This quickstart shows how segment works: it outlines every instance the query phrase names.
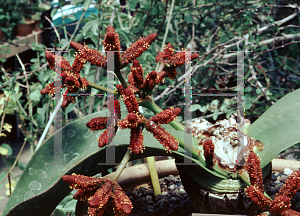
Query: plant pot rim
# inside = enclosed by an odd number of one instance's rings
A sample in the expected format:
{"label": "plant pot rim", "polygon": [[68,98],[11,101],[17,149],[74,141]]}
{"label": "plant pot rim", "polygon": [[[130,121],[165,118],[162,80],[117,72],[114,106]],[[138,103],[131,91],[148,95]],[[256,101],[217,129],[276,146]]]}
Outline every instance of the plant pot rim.
{"label": "plant pot rim", "polygon": [[[126,168],[124,170],[118,179],[118,183],[122,186],[148,181],[151,179],[149,170],[148,163],[144,163]],[[175,163],[175,159],[169,159],[171,160],[166,160],[156,161],[155,163],[159,179],[160,178],[170,175],[176,175],[180,174],[176,167]],[[104,178],[108,178],[112,176],[114,172],[104,176]]]}
{"label": "plant pot rim", "polygon": [[[121,186],[124,185],[132,184],[138,182],[147,181],[151,179],[149,170],[148,163],[144,163],[126,168],[124,170],[118,179],[118,182]],[[159,178],[161,178],[170,175],[178,175],[179,173],[175,164],[175,159],[168,159],[170,160],[166,160],[156,161],[155,163],[157,170]],[[276,171],[280,172],[284,171],[284,169],[288,168],[292,170],[292,171],[296,171],[299,170],[300,165],[300,161],[295,161],[276,158],[272,160],[272,171]],[[108,178],[112,176],[114,172],[104,176],[104,178]]]}

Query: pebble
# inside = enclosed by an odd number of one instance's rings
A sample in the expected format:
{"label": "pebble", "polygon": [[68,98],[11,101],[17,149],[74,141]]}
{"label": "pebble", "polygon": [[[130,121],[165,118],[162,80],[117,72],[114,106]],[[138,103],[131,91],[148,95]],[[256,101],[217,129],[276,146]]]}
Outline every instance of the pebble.
{"label": "pebble", "polygon": [[176,182],[176,187],[178,187],[182,186],[182,182],[178,182],[177,184]]}
{"label": "pebble", "polygon": [[284,183],[278,183],[280,184],[276,184],[274,188],[274,189],[279,191],[281,188],[283,184]]}
{"label": "pebble", "polygon": [[147,190],[143,187],[140,187],[139,190],[140,193],[145,193],[146,191]]}
{"label": "pebble", "polygon": [[168,195],[168,192],[164,191],[166,192],[162,192],[162,195],[166,195],[164,196]]}
{"label": "pebble", "polygon": [[294,171],[289,168],[285,168],[283,172],[285,172],[283,173],[288,176]]}
{"label": "pebble", "polygon": [[175,188],[175,185],[173,184],[169,186],[168,189],[171,190]]}
{"label": "pebble", "polygon": [[173,175],[169,175],[169,177],[170,181],[175,182],[176,182],[176,180],[174,176]]}
{"label": "pebble", "polygon": [[271,180],[274,181],[278,180],[277,179],[277,175],[272,174],[271,176]]}
{"label": "pebble", "polygon": [[278,180],[284,183],[288,177],[287,175],[280,175],[282,176],[278,176],[277,179]]}
{"label": "pebble", "polygon": [[173,202],[176,202],[177,199],[176,198],[172,196],[169,200],[170,200],[171,204]]}
{"label": "pebble", "polygon": [[[154,209],[152,208],[148,208],[148,212],[153,213],[154,211]],[[150,207],[150,206],[149,205],[149,207]]]}
{"label": "pebble", "polygon": [[[128,194],[131,201],[135,204],[131,214],[128,216],[173,216],[177,215],[184,216],[191,215],[192,206],[189,198],[180,180],[179,176],[174,177],[173,174],[169,176],[159,180],[162,191],[162,194],[156,197],[150,185],[148,188],[141,187],[133,190]],[[288,177],[287,173],[280,172],[274,171],[271,176],[271,182],[269,190],[268,189],[267,193],[273,200]],[[300,212],[300,189],[296,194],[291,200],[292,206],[290,208],[299,212]]]}
{"label": "pebble", "polygon": [[162,192],[162,195],[155,196],[151,185],[149,185],[149,188],[140,187],[139,189],[134,189],[129,193],[127,194],[131,200],[134,206],[130,215],[128,216],[171,216],[178,215],[182,216],[191,215],[191,203],[189,198],[182,184],[179,176],[170,175],[166,177],[159,180]]}
{"label": "pebble", "polygon": [[152,201],[152,196],[148,195],[147,194],[146,199],[147,202]]}
{"label": "pebble", "polygon": [[277,181],[274,181],[275,186],[276,184],[280,184],[281,183],[280,180],[275,180]]}
{"label": "pebble", "polygon": [[178,194],[182,195],[187,193],[186,192],[183,188],[182,188],[178,190]]}
{"label": "pebble", "polygon": [[157,204],[159,207],[168,208],[169,206],[169,201],[165,199],[160,199],[162,200],[159,200]]}

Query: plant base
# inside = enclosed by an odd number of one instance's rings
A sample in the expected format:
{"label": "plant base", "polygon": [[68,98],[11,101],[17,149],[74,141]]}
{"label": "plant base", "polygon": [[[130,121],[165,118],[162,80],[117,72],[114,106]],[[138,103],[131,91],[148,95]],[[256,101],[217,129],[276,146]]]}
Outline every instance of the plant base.
{"label": "plant base", "polygon": [[[201,187],[195,180],[191,178],[185,170],[184,165],[177,165],[177,168],[179,171],[182,183],[190,199],[193,206],[193,213],[201,213],[224,214],[237,214],[256,215],[263,211],[263,210],[250,200],[244,192],[231,193],[214,193]],[[265,178],[264,185],[268,187],[270,181],[271,171],[270,174]]]}

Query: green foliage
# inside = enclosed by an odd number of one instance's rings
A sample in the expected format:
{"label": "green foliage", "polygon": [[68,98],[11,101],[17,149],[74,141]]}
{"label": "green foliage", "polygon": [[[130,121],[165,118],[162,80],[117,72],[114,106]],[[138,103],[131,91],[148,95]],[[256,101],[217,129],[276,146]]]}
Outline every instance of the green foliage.
{"label": "green foliage", "polygon": [[250,126],[247,131],[247,135],[263,142],[265,146],[263,150],[259,154],[261,161],[261,166],[264,167],[275,157],[282,151],[300,142],[300,135],[299,131],[300,123],[300,101],[298,100],[300,97],[300,89],[288,94],[282,98],[276,103],[272,106]]}
{"label": "green foliage", "polygon": [[[281,2],[267,1],[263,4],[258,3],[250,4],[244,1],[198,1],[195,9],[192,1],[175,1],[170,27],[166,25],[172,1],[140,0],[127,1],[125,7],[127,14],[118,2],[102,1],[98,4],[92,1],[75,0],[74,5],[83,4],[85,11],[90,4],[95,4],[99,12],[84,19],[80,28],[73,35],[73,40],[80,42],[89,39],[92,43],[87,46],[103,51],[103,39],[108,25],[113,25],[120,38],[122,46],[129,47],[133,41],[154,32],[159,35],[149,50],[138,59],[143,67],[145,75],[153,70],[156,65],[155,57],[160,50],[165,31],[169,29],[166,43],[171,43],[176,51],[190,46],[200,54],[201,60],[193,67],[197,69],[192,76],[192,91],[193,95],[191,110],[193,117],[211,118],[215,120],[229,116],[236,111],[236,97],[198,97],[197,93],[236,93],[236,76],[237,66],[236,56],[225,58],[224,56],[240,50],[252,50],[245,57],[245,93],[245,117],[254,122],[248,131],[248,135],[265,143],[265,148],[259,154],[262,159],[263,168],[273,158],[283,150],[300,141],[296,128],[300,128],[297,121],[299,90],[293,91],[300,88],[300,75],[298,61],[300,49],[297,41],[280,41],[264,45],[258,45],[261,41],[272,38],[276,35],[297,33],[297,28],[291,27],[298,25],[296,19],[290,20],[291,26],[277,26],[272,24],[283,18],[279,6],[270,6]],[[100,114],[95,111],[105,109],[106,96],[90,97],[76,97],[76,103],[62,110],[64,136],[71,129],[76,131],[76,135],[72,139],[63,138],[63,162],[70,163],[62,165],[44,165],[53,162],[53,135],[49,138],[33,156],[19,182],[6,207],[6,212],[13,207],[12,214],[24,208],[30,208],[36,205],[50,214],[56,208],[53,215],[64,215],[74,207],[74,201],[70,201],[70,191],[61,179],[64,174],[74,172],[89,175],[93,175],[111,167],[108,166],[97,166],[91,171],[91,164],[99,162],[99,157],[105,163],[105,149],[98,149],[95,136],[90,133],[82,122]],[[50,114],[54,109],[53,101],[47,96],[41,96],[39,91],[48,83],[53,81],[53,71],[41,66],[46,63],[44,52],[46,47],[40,44],[32,44],[32,49],[38,52],[37,58],[31,60],[29,80],[30,92],[29,97],[21,92],[19,83],[25,84],[26,80],[23,75],[23,71],[12,71],[11,76],[1,75],[1,91],[5,96],[0,99],[0,115],[4,113],[9,114],[16,112],[26,124],[24,132],[32,143],[40,136],[48,121]],[[163,108],[174,106],[184,108],[185,97],[183,93],[184,85],[177,80],[166,79],[164,85],[159,86],[154,90],[153,98],[162,94],[168,86],[176,90],[155,102]],[[198,159],[193,159],[200,174],[210,176],[211,184],[195,175],[198,182],[217,191],[228,190],[225,174],[208,170]],[[87,63],[81,72],[81,76],[92,82],[105,87],[108,79],[103,69],[99,69]],[[6,35],[13,29],[17,19],[20,19],[17,8],[12,14],[4,13],[4,9],[0,8],[0,24]],[[163,148],[151,134],[145,134],[145,140],[148,152],[138,157],[165,154]],[[118,132],[116,139],[117,160],[121,159],[128,145],[129,132],[124,130]],[[42,175],[46,170],[48,177],[41,180],[41,190],[28,190],[29,185],[37,175]],[[222,51],[227,44],[223,44],[237,37],[243,37],[249,33],[247,44],[243,41]],[[69,39],[62,39],[60,44],[56,43],[56,47],[68,47]],[[256,29],[268,25],[272,26],[260,34],[256,33]],[[72,65],[74,51],[64,54]],[[98,90],[88,87],[84,93],[100,94]],[[186,70],[182,67],[177,69],[178,77],[183,76]],[[174,157],[183,157],[183,149],[173,153]],[[29,209],[30,215],[39,214],[38,209]],[[243,186],[238,180],[234,185],[234,190]],[[9,0],[1,5],[13,7]],[[92,114],[75,121],[82,114]],[[130,69],[128,66],[123,72],[128,74]],[[153,114],[145,109],[145,116]],[[176,137],[178,132],[170,129]],[[3,109],[7,99],[9,104]],[[177,120],[185,120],[180,115]],[[31,170],[36,170],[35,174],[30,174]],[[70,15],[68,19],[75,19]],[[59,195],[56,190],[62,191]]]}
{"label": "green foliage", "polygon": [[[79,174],[88,175],[92,176],[114,166],[114,164],[107,164],[99,166],[99,163],[106,163],[106,148],[98,148],[96,139],[103,131],[96,133],[90,132],[84,124],[92,118],[100,116],[106,116],[106,111],[101,111],[84,117],[69,124],[55,133],[62,134],[62,155],[54,155],[54,134],[49,138],[45,142],[35,153],[26,167],[21,177],[4,210],[4,214],[9,215],[13,215],[17,213],[24,215],[30,215],[49,214],[58,206],[57,212],[65,211],[66,204],[59,204],[70,192],[68,185],[62,181],[61,177],[66,174],[71,174],[75,172]],[[207,168],[200,162],[196,159],[189,158],[202,167],[201,173],[209,176],[210,178],[202,180],[202,183],[212,188],[217,191],[224,190],[229,183],[225,176],[222,174],[215,173]],[[150,132],[143,131],[146,148],[143,154],[131,155],[131,160],[146,157],[152,155],[170,155],[165,152],[164,148],[153,136]],[[127,149],[129,141],[129,130],[118,130],[118,131],[113,141],[115,145],[115,157],[116,163],[119,163]],[[169,126],[166,126],[166,130],[179,139],[184,140],[185,133],[176,130]],[[244,183],[239,180],[230,180],[231,188],[228,190],[237,191]],[[180,158],[187,157],[183,148],[179,147],[179,151],[173,152],[172,156]],[[54,157],[61,158],[61,161],[54,161]],[[126,116],[127,112],[122,112],[122,116]],[[216,182],[221,183],[216,186]],[[59,189],[60,193],[56,193]],[[194,148],[196,144],[194,141]]]}

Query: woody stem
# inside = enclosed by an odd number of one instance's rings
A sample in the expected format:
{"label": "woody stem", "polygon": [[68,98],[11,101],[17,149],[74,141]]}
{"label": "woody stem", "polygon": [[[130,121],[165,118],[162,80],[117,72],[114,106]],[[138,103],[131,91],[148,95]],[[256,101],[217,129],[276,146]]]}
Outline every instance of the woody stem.
{"label": "woody stem", "polygon": [[112,93],[114,93],[114,90],[106,88],[107,87],[100,86],[96,84],[89,82],[89,86],[99,90],[102,91]]}
{"label": "woody stem", "polygon": [[[116,181],[119,177],[123,171],[130,158],[130,150],[128,149],[125,154],[120,164],[114,174],[110,179]],[[123,88],[127,88],[127,85],[121,73],[120,74],[120,70],[117,69],[116,68],[115,73],[121,83],[123,87]]]}
{"label": "woody stem", "polygon": [[117,169],[114,173],[112,177],[109,179],[116,181],[117,181],[117,180],[123,171],[130,158],[130,150],[128,149],[125,154],[122,160]]}
{"label": "woody stem", "polygon": [[161,194],[161,190],[159,180],[157,171],[155,163],[155,159],[154,156],[149,156],[151,157],[147,157],[147,160],[149,168],[152,184],[154,191],[155,195],[157,196]]}
{"label": "woody stem", "polygon": [[126,83],[124,78],[121,73],[120,70],[116,69],[114,73],[115,73],[115,74],[118,78],[122,85],[124,89],[127,88],[127,83]]}

